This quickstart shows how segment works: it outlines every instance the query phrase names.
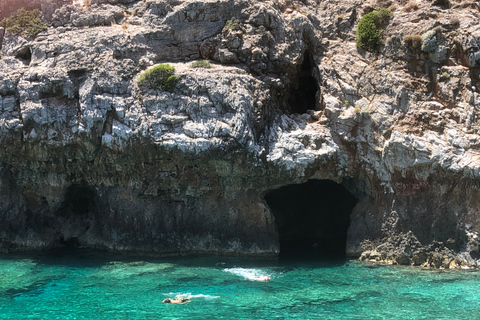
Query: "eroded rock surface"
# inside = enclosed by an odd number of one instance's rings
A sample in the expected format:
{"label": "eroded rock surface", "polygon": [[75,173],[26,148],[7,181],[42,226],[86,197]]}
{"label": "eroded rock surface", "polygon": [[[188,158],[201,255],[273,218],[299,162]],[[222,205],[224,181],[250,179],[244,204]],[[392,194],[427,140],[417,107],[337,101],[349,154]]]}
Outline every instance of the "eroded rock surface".
{"label": "eroded rock surface", "polygon": [[[448,7],[421,0],[414,11],[405,1],[219,1],[170,1],[150,0],[140,1],[65,5],[52,14],[49,29],[30,40],[6,33],[0,63],[0,213],[0,249],[4,251],[79,245],[125,251],[166,253],[201,252],[276,254],[280,251],[275,217],[263,197],[282,186],[302,183],[310,179],[327,179],[343,184],[357,199],[347,237],[347,254],[374,261],[451,268],[479,265],[480,198],[479,79],[480,48],[479,7],[475,2],[450,0]],[[384,32],[384,43],[375,54],[355,47],[356,25],[363,14],[387,5],[394,14]],[[173,91],[139,89],[135,79],[146,69],[164,61],[174,65],[180,78]],[[407,34],[422,37],[423,47],[410,47],[403,39]],[[191,68],[191,61],[211,59],[212,68]],[[225,27],[234,17],[238,23],[236,27]]]}

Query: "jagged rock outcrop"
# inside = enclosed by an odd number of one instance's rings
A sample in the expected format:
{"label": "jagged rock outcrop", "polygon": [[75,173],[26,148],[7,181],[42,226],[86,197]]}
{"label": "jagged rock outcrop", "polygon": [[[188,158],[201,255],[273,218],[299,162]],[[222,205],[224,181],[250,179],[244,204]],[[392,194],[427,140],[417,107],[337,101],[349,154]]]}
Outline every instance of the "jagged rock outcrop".
{"label": "jagged rock outcrop", "polygon": [[[303,183],[310,179],[327,179],[340,183],[359,200],[351,215],[346,244],[347,254],[367,260],[438,267],[478,266],[479,262],[480,197],[479,83],[480,37],[478,4],[466,1],[450,1],[446,7],[428,1],[418,2],[416,10],[404,1],[249,1],[174,1],[146,0],[118,5],[115,0],[86,7],[77,4],[61,7],[52,16],[49,29],[30,40],[6,33],[0,63],[0,178],[0,247],[1,251],[48,248],[61,245],[80,245],[126,251],[166,253],[205,252],[275,254],[279,252],[277,218],[265,200],[266,195],[283,186]],[[363,14],[388,5],[394,14],[384,32],[385,41],[376,54],[355,47],[355,27]],[[174,65],[180,78],[173,91],[139,89],[135,79],[146,69],[163,61]],[[412,47],[403,40],[406,35],[420,36],[426,48]],[[212,68],[191,69],[192,60],[211,59]]]}

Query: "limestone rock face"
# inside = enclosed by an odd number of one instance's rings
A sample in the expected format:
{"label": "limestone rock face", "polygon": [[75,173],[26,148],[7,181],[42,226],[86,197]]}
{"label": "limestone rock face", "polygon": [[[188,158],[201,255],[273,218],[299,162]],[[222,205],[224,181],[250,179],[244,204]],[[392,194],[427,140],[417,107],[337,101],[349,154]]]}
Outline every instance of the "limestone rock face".
{"label": "limestone rock face", "polygon": [[[329,179],[341,184],[359,200],[351,215],[346,244],[347,254],[371,261],[449,268],[480,265],[480,160],[479,117],[480,9],[473,3],[451,0],[449,8],[440,7],[428,1],[418,2],[418,9],[411,11],[403,1],[388,1],[393,15],[385,29],[377,54],[366,52],[355,46],[356,25],[363,14],[380,8],[377,1],[282,1],[221,0],[195,1],[148,0],[95,2],[87,7],[76,2],[59,8],[51,16],[49,29],[30,40],[6,33],[3,41],[0,73],[0,250],[5,251],[80,245],[122,251],[165,253],[209,252],[214,253],[279,254],[278,222],[264,196],[283,186],[303,183],[310,179]],[[172,91],[140,88],[135,79],[151,66],[167,62],[174,66],[179,79]],[[403,37],[413,34],[423,39],[423,47],[408,46]],[[192,61],[210,59],[212,68],[191,68]]]}

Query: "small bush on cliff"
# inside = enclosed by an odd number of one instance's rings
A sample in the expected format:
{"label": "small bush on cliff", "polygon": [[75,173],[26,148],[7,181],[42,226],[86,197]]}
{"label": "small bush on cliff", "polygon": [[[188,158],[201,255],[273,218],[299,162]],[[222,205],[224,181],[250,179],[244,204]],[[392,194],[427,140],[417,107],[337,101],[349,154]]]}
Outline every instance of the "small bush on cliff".
{"label": "small bush on cliff", "polygon": [[415,11],[419,9],[419,6],[417,2],[415,1],[410,1],[404,6],[403,11],[406,12],[410,12]]}
{"label": "small bush on cliff", "polygon": [[406,35],[403,37],[403,41],[406,45],[415,49],[419,49],[422,47],[423,41],[421,35]]}
{"label": "small bush on cliff", "polygon": [[224,30],[232,30],[232,31],[236,30],[240,30],[241,28],[241,22],[240,20],[236,18],[232,18],[225,23]]}
{"label": "small bush on cliff", "polygon": [[191,68],[210,68],[211,66],[210,62],[207,60],[199,60],[201,61],[196,61],[191,63]]}
{"label": "small bush on cliff", "polygon": [[450,79],[450,74],[446,71],[444,71],[441,75],[439,80],[442,81],[448,81],[446,80]]}
{"label": "small bush on cliff", "polygon": [[17,11],[15,15],[4,19],[0,21],[0,26],[4,27],[6,31],[10,31],[15,34],[21,34],[28,37],[33,37],[42,31],[46,30],[47,28],[46,24],[39,19],[40,13],[39,9],[30,10],[26,10],[22,8]]}
{"label": "small bush on cliff", "polygon": [[267,28],[266,30],[265,26],[262,25],[260,26],[259,27],[255,29],[255,33],[261,35],[265,35],[267,32]]}
{"label": "small bush on cliff", "polygon": [[137,80],[138,86],[142,89],[162,89],[169,92],[173,91],[177,81],[180,77],[177,75],[175,75],[175,69],[172,65],[168,64],[160,64],[147,70],[139,76]]}
{"label": "small bush on cliff", "polygon": [[361,108],[357,106],[354,107],[354,112],[358,115],[362,116],[362,118],[370,118],[370,111],[366,108]]}
{"label": "small bush on cliff", "polygon": [[357,30],[356,39],[357,37],[357,46],[369,51],[373,52],[377,50],[378,45],[381,43],[381,39],[383,34],[383,28],[391,17],[393,16],[391,12],[387,9],[381,9],[378,11],[374,11],[367,14],[362,17],[358,25]]}
{"label": "small bush on cliff", "polygon": [[452,28],[458,28],[460,25],[460,21],[458,17],[454,17],[449,20],[449,23]]}

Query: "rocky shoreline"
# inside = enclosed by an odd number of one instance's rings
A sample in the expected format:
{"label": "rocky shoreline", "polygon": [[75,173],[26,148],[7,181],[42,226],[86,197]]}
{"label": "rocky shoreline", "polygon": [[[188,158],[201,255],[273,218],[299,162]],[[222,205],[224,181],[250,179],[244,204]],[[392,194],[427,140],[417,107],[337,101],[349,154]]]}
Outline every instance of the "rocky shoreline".
{"label": "rocky shoreline", "polygon": [[[368,261],[439,268],[477,267],[480,263],[480,145],[479,132],[480,86],[480,7],[475,1],[280,1],[111,0],[65,4],[49,15],[43,12],[48,28],[33,38],[6,32],[0,49],[0,248],[1,252],[71,246],[83,246],[120,251],[185,254],[191,252],[277,255],[285,242],[306,234],[302,247],[344,241],[346,255]],[[385,7],[393,14],[384,28],[377,52],[368,52],[356,46],[357,26],[363,15]],[[178,80],[172,91],[139,88],[137,79],[146,70],[163,62],[173,66]],[[266,199],[288,185],[294,192],[309,194],[295,206],[306,208],[293,213]],[[335,207],[347,200],[332,192],[332,180],[357,200],[351,212]],[[192,68],[192,61],[210,60],[210,68]],[[417,47],[412,38],[423,42]]]}

